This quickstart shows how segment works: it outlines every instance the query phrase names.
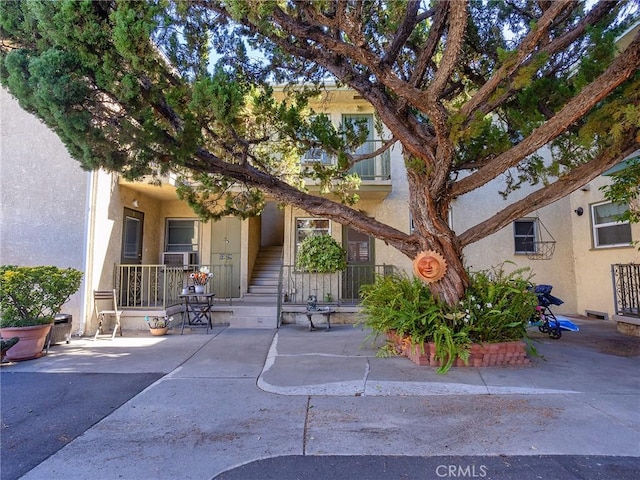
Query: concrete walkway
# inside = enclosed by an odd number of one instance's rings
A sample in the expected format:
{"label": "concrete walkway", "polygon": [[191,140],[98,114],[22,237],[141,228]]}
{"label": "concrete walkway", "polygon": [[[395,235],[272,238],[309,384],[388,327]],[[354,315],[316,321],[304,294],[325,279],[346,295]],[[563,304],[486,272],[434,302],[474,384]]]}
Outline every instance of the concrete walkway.
{"label": "concrete walkway", "polygon": [[[366,331],[343,325],[309,332],[306,326],[287,325],[278,330],[253,330],[218,328],[208,335],[200,331],[156,337],[129,334],[112,340],[76,340],[53,347],[46,358],[1,367],[1,373],[80,374],[159,374],[159,378],[24,475],[25,479],[209,479],[255,460],[314,457],[387,456],[423,459],[427,457],[524,456],[564,455],[622,457],[619,469],[640,467],[640,339],[619,335],[610,322],[579,320],[581,332],[567,332],[557,341],[533,331],[539,355],[528,368],[454,368],[446,375],[437,375],[432,368],[416,366],[404,357],[378,358]],[[3,412],[3,433],[15,427]],[[282,475],[278,478],[320,478]]]}

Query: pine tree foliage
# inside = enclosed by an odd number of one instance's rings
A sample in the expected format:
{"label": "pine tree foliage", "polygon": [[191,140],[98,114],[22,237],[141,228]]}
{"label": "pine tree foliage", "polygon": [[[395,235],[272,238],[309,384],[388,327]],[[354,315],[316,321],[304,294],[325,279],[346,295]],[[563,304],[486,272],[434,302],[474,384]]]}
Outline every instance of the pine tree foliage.
{"label": "pine tree foliage", "polygon": [[[184,180],[178,192],[205,219],[232,214],[247,218],[261,210],[266,195],[377,237],[412,258],[426,248],[440,251],[450,266],[444,279],[431,286],[433,293],[452,304],[461,297],[469,282],[462,264],[462,248],[493,233],[531,211],[554,202],[601,174],[639,147],[640,37],[636,28],[622,49],[616,39],[639,19],[637,4],[630,0],[605,0],[592,4],[568,0],[455,1],[419,0],[193,0],[189,1],[31,0],[2,2],[0,9],[0,79],[25,109],[38,115],[56,132],[86,169],[103,167],[133,179],[146,176],[156,182],[169,171],[180,173]],[[372,219],[357,209],[359,179],[349,169],[372,155],[353,154],[367,136],[366,126],[355,122],[336,126],[310,108],[310,101],[331,81],[351,88],[376,108],[376,129],[387,132],[377,155],[399,142],[403,153],[411,197],[409,207],[416,230],[409,234]],[[526,183],[538,188],[466,232],[453,233],[445,221],[451,202],[499,177],[505,178],[504,196]],[[300,165],[299,157],[311,148],[320,148],[339,159],[333,164]],[[319,183],[321,195],[312,194],[304,188],[308,177]],[[273,85],[288,85],[284,100],[274,94]],[[543,158],[538,151],[548,144],[551,158]]]}

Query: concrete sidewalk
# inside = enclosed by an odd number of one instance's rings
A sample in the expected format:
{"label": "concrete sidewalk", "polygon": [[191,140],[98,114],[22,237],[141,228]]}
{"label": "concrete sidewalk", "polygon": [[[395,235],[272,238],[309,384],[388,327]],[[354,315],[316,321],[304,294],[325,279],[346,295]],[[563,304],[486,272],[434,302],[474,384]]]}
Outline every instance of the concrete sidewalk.
{"label": "concrete sidewalk", "polygon": [[454,368],[446,375],[437,375],[432,368],[416,366],[404,357],[377,358],[365,331],[344,325],[309,332],[306,326],[287,325],[278,330],[248,330],[217,328],[207,335],[202,332],[161,337],[129,335],[111,340],[75,340],[69,345],[57,345],[42,359],[2,367],[2,372],[137,374],[160,373],[162,377],[22,477],[26,479],[207,479],[250,462],[278,457],[285,459],[307,456],[460,456],[569,455],[640,457],[640,339],[621,336],[610,322],[582,320],[580,333],[568,332],[558,341],[533,332],[540,355],[529,368]]}

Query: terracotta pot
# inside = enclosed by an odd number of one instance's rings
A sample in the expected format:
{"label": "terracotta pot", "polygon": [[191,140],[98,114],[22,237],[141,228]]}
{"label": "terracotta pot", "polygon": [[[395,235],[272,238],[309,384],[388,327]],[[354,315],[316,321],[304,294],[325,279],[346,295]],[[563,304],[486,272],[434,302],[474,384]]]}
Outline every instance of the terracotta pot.
{"label": "terracotta pot", "polygon": [[166,334],[168,330],[168,327],[164,327],[160,328],[150,328],[150,331],[153,336],[161,336]]}
{"label": "terracotta pot", "polygon": [[38,358],[44,355],[43,350],[47,336],[53,324],[46,324],[40,325],[24,327],[7,327],[0,329],[0,335],[4,338],[11,338],[16,336],[20,338],[19,342],[6,352],[6,359],[12,361],[20,361]]}

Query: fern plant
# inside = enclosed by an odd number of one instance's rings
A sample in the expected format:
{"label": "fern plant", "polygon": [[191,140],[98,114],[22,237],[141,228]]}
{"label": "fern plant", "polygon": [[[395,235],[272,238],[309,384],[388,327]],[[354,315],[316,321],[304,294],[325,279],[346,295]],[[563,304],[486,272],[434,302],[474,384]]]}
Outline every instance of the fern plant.
{"label": "fern plant", "polygon": [[417,279],[402,275],[378,276],[372,284],[361,287],[362,311],[365,317],[364,323],[375,335],[393,330],[402,335],[408,335],[413,343],[421,345],[427,342],[435,342],[435,356],[441,363],[438,373],[445,373],[458,357],[466,362],[469,357],[469,348],[472,343],[491,343],[520,340],[526,337],[526,326],[537,305],[537,297],[528,289],[530,277],[528,269],[518,269],[508,274],[502,266],[490,270],[468,273],[471,281],[465,296],[458,305],[451,307],[433,297],[424,283]]}

